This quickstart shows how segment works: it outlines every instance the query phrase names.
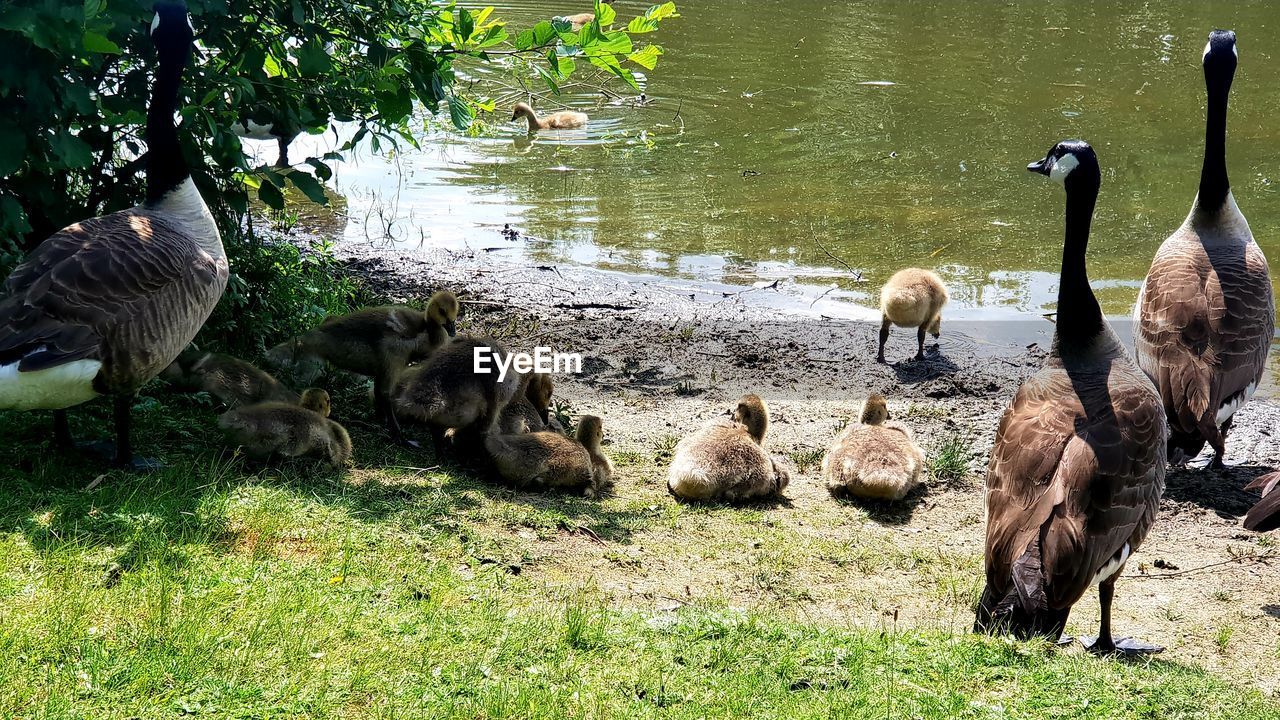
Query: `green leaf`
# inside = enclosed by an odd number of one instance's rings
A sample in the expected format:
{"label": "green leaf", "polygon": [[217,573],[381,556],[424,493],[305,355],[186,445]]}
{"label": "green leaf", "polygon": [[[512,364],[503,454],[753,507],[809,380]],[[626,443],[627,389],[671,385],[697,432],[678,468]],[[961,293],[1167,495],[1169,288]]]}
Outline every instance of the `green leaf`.
{"label": "green leaf", "polygon": [[533,30],[527,29],[518,33],[515,42],[515,49],[519,51],[528,50],[534,46],[535,34]]}
{"label": "green leaf", "polygon": [[289,181],[313,202],[322,205],[328,205],[328,198],[325,192],[323,184],[313,176],[302,171],[294,170],[286,175]]}
{"label": "green leaf", "polygon": [[448,100],[451,119],[455,127],[460,130],[465,130],[470,126],[474,119],[474,110],[466,102],[455,95],[451,95]]}
{"label": "green leaf", "polygon": [[559,79],[567,78],[574,71],[576,64],[572,58],[561,55],[554,49],[548,51],[547,55],[547,59],[553,74]]}
{"label": "green leaf", "polygon": [[660,46],[651,44],[644,47],[628,55],[629,60],[649,70],[653,70],[656,66],[659,57],[664,53]]}
{"label": "green leaf", "polygon": [[305,43],[298,50],[298,68],[303,77],[317,77],[329,73],[332,69],[332,62],[322,42],[318,39],[313,38]]}
{"label": "green leaf", "polygon": [[10,196],[0,196],[0,230],[12,235],[22,235],[32,230],[26,213],[18,201]]}
{"label": "green leaf", "polygon": [[305,161],[313,167],[315,175],[322,181],[327,181],[332,178],[333,173],[331,167],[320,159],[313,158],[309,158]]}
{"label": "green leaf", "polygon": [[535,65],[534,68],[538,74],[544,81],[553,94],[560,95],[561,91],[555,77],[546,69],[540,65]]}
{"label": "green leaf", "polygon": [[529,47],[539,47],[545,45],[558,35],[551,22],[545,21],[541,21],[535,25],[532,30],[533,36],[533,42]]}
{"label": "green leaf", "polygon": [[473,17],[470,12],[464,7],[457,7],[458,18],[457,20],[458,34],[460,41],[464,42],[470,39],[475,29],[475,22]]}
{"label": "green leaf", "polygon": [[597,0],[596,7],[597,18],[600,26],[607,26],[614,22],[616,18],[616,12],[609,4],[601,2]]}
{"label": "green leaf", "polygon": [[268,181],[270,185],[282,190],[285,188],[285,181],[282,175],[278,171],[268,168],[261,171],[261,175]]}
{"label": "green leaf", "polygon": [[6,120],[0,120],[0,137],[4,137],[4,141],[0,143],[0,178],[6,177],[21,167],[25,159],[26,147],[26,136],[16,124]]}
{"label": "green leaf", "polygon": [[280,189],[269,183],[264,183],[258,190],[258,196],[260,200],[270,208],[281,211],[284,207],[284,197]]}
{"label": "green leaf", "polygon": [[117,44],[101,34],[91,31],[85,30],[82,41],[84,48],[87,52],[101,54],[112,54],[117,55],[122,53],[122,49]]}
{"label": "green leaf", "polygon": [[93,163],[92,148],[84,141],[64,129],[55,134],[50,142],[50,147],[62,167],[69,169],[88,167]]}

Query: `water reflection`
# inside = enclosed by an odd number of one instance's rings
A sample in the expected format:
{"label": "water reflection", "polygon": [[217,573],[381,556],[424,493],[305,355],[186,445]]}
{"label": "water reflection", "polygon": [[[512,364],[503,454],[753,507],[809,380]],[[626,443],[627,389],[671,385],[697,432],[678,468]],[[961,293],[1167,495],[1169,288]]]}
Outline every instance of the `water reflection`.
{"label": "water reflection", "polygon": [[[1280,101],[1267,82],[1280,68],[1280,8],[1262,0],[1234,3],[1169,2],[1140,5],[1060,0],[1044,3],[881,1],[831,4],[814,0],[700,0],[681,5],[683,17],[666,25],[657,39],[667,51],[649,87],[647,104],[585,92],[546,99],[539,109],[581,109],[593,118],[581,131],[542,131],[532,137],[500,106],[492,134],[477,139],[427,131],[422,148],[389,161],[365,156],[339,168],[338,185],[351,199],[350,241],[391,237],[410,246],[508,247],[540,263],[581,263],[608,269],[712,281],[789,276],[822,290],[835,283],[845,301],[864,301],[893,270],[906,265],[938,266],[952,287],[956,313],[974,318],[1051,311],[1061,248],[1062,193],[1021,170],[1055,141],[1070,136],[1087,137],[1098,150],[1105,174],[1088,261],[1106,311],[1126,314],[1157,245],[1184,217],[1196,188],[1203,130],[1203,85],[1198,63],[1206,32],[1216,25],[1238,29],[1242,59],[1231,103],[1229,160],[1237,197],[1265,251],[1276,258],[1280,203],[1268,177],[1280,147],[1275,117]],[[590,3],[523,0],[499,4],[498,15],[522,26]],[[542,241],[506,242],[498,232],[507,222]],[[624,20],[644,10],[648,3],[619,0],[614,6]]]}

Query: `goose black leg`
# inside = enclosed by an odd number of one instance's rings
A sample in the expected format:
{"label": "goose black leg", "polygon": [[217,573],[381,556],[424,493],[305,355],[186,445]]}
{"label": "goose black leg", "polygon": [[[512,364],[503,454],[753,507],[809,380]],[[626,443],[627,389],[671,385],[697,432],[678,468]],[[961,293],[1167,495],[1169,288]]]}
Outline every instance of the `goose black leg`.
{"label": "goose black leg", "polygon": [[891,322],[888,318],[883,319],[881,328],[879,334],[879,345],[877,358],[877,362],[881,363],[885,363],[884,350],[889,334]]}
{"label": "goose black leg", "polygon": [[1232,426],[1233,418],[1230,418],[1219,427],[1219,435],[1221,447],[1215,444],[1215,454],[1209,465],[1210,469],[1220,470],[1225,468],[1224,458],[1225,450],[1225,439],[1228,432]]}
{"label": "goose black leg", "polygon": [[131,415],[134,395],[121,395],[113,398],[113,411],[116,434],[116,442],[114,464],[118,466],[140,472],[152,471],[164,467],[158,461],[134,456],[132,451],[131,434]]}
{"label": "goose black leg", "polygon": [[56,448],[63,451],[74,449],[75,445],[70,430],[67,412],[61,409],[53,411],[54,431],[54,443]]}
{"label": "goose black leg", "polygon": [[289,140],[283,137],[277,137],[277,140],[279,152],[276,163],[276,167],[280,168],[289,167],[288,149],[290,144]]}
{"label": "goose black leg", "polygon": [[918,351],[916,357],[917,361],[924,361],[924,346],[927,329],[926,325],[922,325],[917,329],[918,343]]}
{"label": "goose black leg", "polygon": [[1118,641],[1113,640],[1111,626],[1111,612],[1115,581],[1119,574],[1118,570],[1112,577],[1099,584],[1099,595],[1101,610],[1101,616],[1099,634],[1097,638],[1080,638],[1088,651],[1096,655],[1111,655],[1116,654],[1128,656],[1154,654],[1164,651],[1163,647],[1153,645],[1131,638],[1122,638]]}

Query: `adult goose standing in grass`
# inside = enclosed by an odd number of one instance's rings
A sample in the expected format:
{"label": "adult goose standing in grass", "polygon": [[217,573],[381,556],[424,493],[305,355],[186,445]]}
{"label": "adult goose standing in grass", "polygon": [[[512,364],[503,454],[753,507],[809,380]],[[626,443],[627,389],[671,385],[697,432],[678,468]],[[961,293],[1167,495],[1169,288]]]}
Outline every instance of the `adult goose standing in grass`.
{"label": "adult goose standing in grass", "polygon": [[1100,171],[1094,151],[1082,141],[1064,141],[1028,168],[1064,184],[1067,193],[1066,227],[1054,341],[1043,368],[1021,385],[999,424],[986,479],[987,525],[985,551],[986,586],[977,609],[976,630],[1011,632],[1019,637],[1042,636],[1059,639],[1071,608],[1093,584],[1099,586],[1101,625],[1098,638],[1085,644],[1095,653],[1151,653],[1162,649],[1130,639],[1113,640],[1110,623],[1114,584],[1153,524],[1163,490],[1166,465],[1166,422],[1160,400],[1150,380],[1136,366],[1104,318],[1087,278],[1085,257],[1090,225],[1100,183]]}
{"label": "adult goose standing in grass", "polygon": [[1235,412],[1247,402],[1260,383],[1274,330],[1274,303],[1267,262],[1231,192],[1225,157],[1228,96],[1237,64],[1236,37],[1232,31],[1212,31],[1202,59],[1208,97],[1204,156],[1198,195],[1186,220],[1159,248],[1140,292],[1135,312],[1135,346],[1138,364],[1156,383],[1170,424],[1169,457],[1179,464],[1197,455],[1207,441],[1215,451],[1211,466],[1222,467],[1227,433]]}
{"label": "adult goose standing in grass", "polygon": [[135,391],[163,370],[190,343],[217,304],[228,280],[228,265],[217,226],[191,178],[181,150],[175,119],[182,73],[192,54],[194,34],[184,2],[159,2],[150,32],[159,58],[146,119],[146,200],[141,206],[73,224],[39,244],[5,281],[7,296],[0,304],[0,408],[22,410],[50,409],[55,411],[55,439],[62,448],[72,445],[65,409],[103,395],[113,396],[116,433],[115,460],[118,464],[144,465],[133,458],[130,437],[130,412]]}

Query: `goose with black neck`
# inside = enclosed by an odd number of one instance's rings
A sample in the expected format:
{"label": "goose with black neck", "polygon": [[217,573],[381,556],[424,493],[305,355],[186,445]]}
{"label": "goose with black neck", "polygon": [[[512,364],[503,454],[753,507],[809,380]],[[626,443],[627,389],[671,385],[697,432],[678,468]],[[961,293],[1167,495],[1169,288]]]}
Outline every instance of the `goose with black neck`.
{"label": "goose with black neck", "polygon": [[1249,400],[1261,381],[1274,331],[1274,303],[1267,262],[1232,194],[1226,166],[1226,132],[1228,100],[1238,60],[1235,33],[1216,29],[1211,33],[1202,57],[1207,96],[1204,154],[1198,193],[1186,220],[1159,248],[1141,289],[1135,311],[1135,348],[1138,364],[1156,383],[1170,424],[1169,456],[1178,465],[1196,456],[1207,442],[1215,450],[1211,467],[1223,467],[1226,436],[1235,413]]}
{"label": "goose with black neck", "polygon": [[157,2],[150,32],[158,60],[146,119],[146,200],[137,207],[81,221],[60,231],[39,244],[5,281],[6,297],[0,303],[0,410],[54,410],[55,442],[64,449],[72,445],[65,409],[104,395],[113,397],[116,440],[112,455],[116,463],[142,470],[155,464],[132,457],[131,408],[136,391],[173,361],[195,336],[219,301],[228,280],[227,260],[216,223],[190,176],[174,117],[179,102],[182,74],[193,53],[194,33],[184,2]]}
{"label": "goose with black neck", "polygon": [[1084,641],[1092,653],[1158,653],[1161,648],[1128,638],[1115,640],[1110,629],[1114,584],[1152,526],[1163,490],[1166,465],[1166,424],[1160,400],[1150,380],[1138,369],[1105,319],[1089,284],[1085,259],[1101,175],[1096,155],[1086,142],[1071,140],[1056,144],[1044,159],[1027,167],[1064,185],[1066,192],[1066,225],[1054,342],[1043,367],[1019,387],[998,428],[986,478],[987,523],[985,553],[986,585],[978,608],[975,629],[988,632],[1010,632],[1020,637],[1044,636],[1059,641],[1071,609],[1090,587],[1097,585],[1102,612],[1099,636]]}

